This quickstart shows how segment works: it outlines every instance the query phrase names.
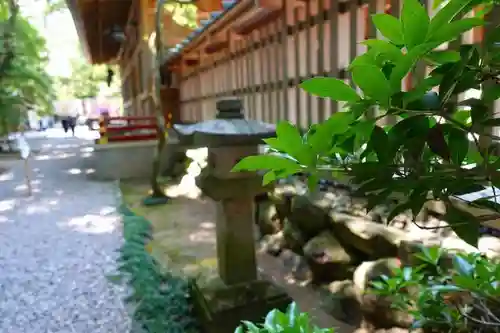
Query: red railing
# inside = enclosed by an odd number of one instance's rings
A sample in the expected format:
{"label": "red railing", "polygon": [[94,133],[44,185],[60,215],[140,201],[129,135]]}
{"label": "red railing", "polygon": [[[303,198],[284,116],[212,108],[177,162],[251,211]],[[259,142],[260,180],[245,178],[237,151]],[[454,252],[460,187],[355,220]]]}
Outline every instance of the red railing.
{"label": "red railing", "polygon": [[[102,116],[99,121],[99,129],[100,137],[96,143],[100,144],[104,144],[112,142],[121,142],[140,141],[153,140],[157,138],[156,127],[156,118],[153,116],[124,116],[114,117]],[[145,131],[146,129],[147,133],[141,132],[140,131]]]}

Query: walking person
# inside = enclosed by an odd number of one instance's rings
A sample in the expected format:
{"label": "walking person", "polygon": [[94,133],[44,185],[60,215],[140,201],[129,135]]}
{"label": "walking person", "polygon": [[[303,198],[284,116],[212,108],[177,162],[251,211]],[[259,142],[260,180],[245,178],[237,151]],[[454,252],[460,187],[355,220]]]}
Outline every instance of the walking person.
{"label": "walking person", "polygon": [[74,138],[75,134],[76,121],[76,117],[74,117],[70,116],[69,118],[68,116],[68,123],[70,130],[71,128],[72,135]]}
{"label": "walking person", "polygon": [[61,124],[63,128],[65,133],[67,133],[69,129],[69,126],[68,119],[69,118],[65,117],[61,119]]}

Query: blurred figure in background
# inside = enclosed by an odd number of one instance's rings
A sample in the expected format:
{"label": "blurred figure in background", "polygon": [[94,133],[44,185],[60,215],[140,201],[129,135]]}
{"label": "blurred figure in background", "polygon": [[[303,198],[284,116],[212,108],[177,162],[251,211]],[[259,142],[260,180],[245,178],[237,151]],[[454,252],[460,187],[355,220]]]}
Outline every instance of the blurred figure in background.
{"label": "blurred figure in background", "polygon": [[76,122],[77,118],[72,116],[68,116],[61,119],[61,123],[65,133],[69,133],[68,132],[70,129],[72,133],[72,136],[75,136],[75,132]]}
{"label": "blurred figure in background", "polygon": [[69,129],[69,125],[68,120],[69,117],[62,117],[61,120],[61,124],[63,128],[65,133],[67,133]]}
{"label": "blurred figure in background", "polygon": [[68,125],[71,130],[72,134],[72,136],[75,136],[75,130],[77,119],[77,117],[70,116],[69,118],[68,116]]}

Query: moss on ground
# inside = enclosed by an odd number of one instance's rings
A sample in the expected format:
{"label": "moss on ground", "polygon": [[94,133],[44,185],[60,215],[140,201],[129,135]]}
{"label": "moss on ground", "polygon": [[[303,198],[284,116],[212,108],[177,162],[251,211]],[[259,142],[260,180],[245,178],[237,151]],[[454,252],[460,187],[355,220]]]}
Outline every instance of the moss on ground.
{"label": "moss on ground", "polygon": [[[149,186],[148,182],[126,181],[121,181],[120,186],[124,202],[135,214],[141,216],[150,221],[152,228],[152,240],[148,247],[153,255],[161,264],[182,275],[197,279],[198,286],[203,287],[207,285],[213,286],[219,284],[217,268],[215,230],[215,209],[213,203],[209,199],[193,198],[182,196],[174,196],[169,204],[149,207],[141,204],[144,197],[148,194]],[[172,190],[177,184],[164,184],[166,193],[171,195]]]}

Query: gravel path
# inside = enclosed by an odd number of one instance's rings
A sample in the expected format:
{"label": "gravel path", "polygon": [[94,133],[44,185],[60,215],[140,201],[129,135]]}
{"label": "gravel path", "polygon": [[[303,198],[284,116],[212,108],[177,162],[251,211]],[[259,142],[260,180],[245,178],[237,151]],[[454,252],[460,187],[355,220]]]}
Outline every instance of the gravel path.
{"label": "gravel path", "polygon": [[115,205],[114,185],[110,183],[100,183],[88,181],[85,176],[85,170],[80,170],[81,161],[85,156],[82,139],[70,138],[49,138],[44,140],[41,150],[32,162],[35,192],[33,198],[27,198],[24,184],[22,163],[18,163],[11,172],[0,176],[0,333],[129,333],[130,322],[121,301],[124,292],[107,281],[105,274],[113,269],[116,249],[120,246],[121,236]]}

